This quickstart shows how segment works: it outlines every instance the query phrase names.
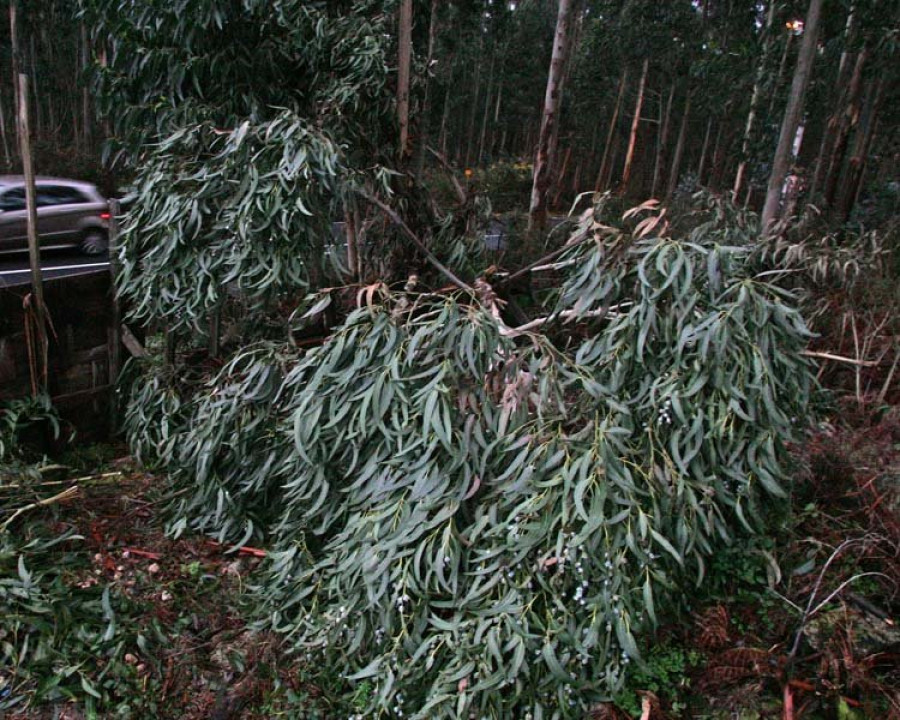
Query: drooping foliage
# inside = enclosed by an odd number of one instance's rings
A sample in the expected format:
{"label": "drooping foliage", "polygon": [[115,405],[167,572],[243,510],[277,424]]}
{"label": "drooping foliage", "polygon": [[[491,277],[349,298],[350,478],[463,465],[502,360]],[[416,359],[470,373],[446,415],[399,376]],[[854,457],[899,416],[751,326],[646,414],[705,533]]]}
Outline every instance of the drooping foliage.
{"label": "drooping foliage", "polygon": [[[513,300],[512,277],[485,265],[469,216],[480,204],[462,189],[459,215],[439,209],[392,158],[389,21],[377,3],[203,2],[179,8],[129,7],[110,21],[99,16],[112,0],[87,4],[115,41],[100,83],[110,109],[124,101],[130,107],[117,121],[120,146],[136,171],[136,194],[123,237],[121,291],[134,320],[166,323],[170,330],[200,329],[212,309],[231,300],[253,307],[222,364],[153,357],[134,366],[125,427],[136,457],[168,472],[173,532],[200,531],[237,544],[255,538],[269,547],[269,559],[253,593],[260,619],[304,654],[334,713],[379,717],[576,717],[618,688],[639,647],[635,637],[656,623],[656,607],[676,607],[716,549],[742,532],[759,529],[783,486],[785,445],[809,395],[810,376],[800,354],[808,335],[791,297],[760,271],[751,241],[757,229],[722,220],[717,206],[671,231],[653,203],[623,218],[603,215],[604,197],[571,226],[568,240],[539,270],[553,278],[521,308]],[[330,228],[337,214],[364,233],[365,269],[349,287],[343,245]]]}
{"label": "drooping foliage", "polygon": [[[154,404],[156,390],[136,395],[129,427],[133,444],[164,462],[178,489],[176,530],[191,526],[239,542],[264,529],[271,535],[271,561],[257,591],[266,620],[320,667],[339,669],[343,679],[328,687],[343,711],[421,717],[580,716],[592,703],[616,690],[637,651],[635,636],[655,623],[657,607],[677,604],[686,585],[702,579],[709,555],[738,533],[762,528],[773,499],[783,495],[784,448],[808,396],[811,378],[799,353],[809,335],[789,296],[756,274],[751,246],[733,244],[733,233],[711,219],[685,238],[660,236],[645,222],[634,231],[612,228],[588,211],[559,261],[562,282],[533,330],[510,328],[488,295],[442,294],[373,290],[320,346],[305,352],[271,345],[243,350],[208,384],[183,397],[179,425],[165,442],[136,416]],[[359,709],[359,684],[374,688]]]}
{"label": "drooping foliage", "polygon": [[390,45],[383,5],[367,0],[352,2],[257,2],[143,3],[124,6],[114,0],[93,0],[82,4],[96,38],[110,47],[98,74],[97,91],[114,131],[111,145],[134,170],[136,202],[124,230],[121,293],[137,319],[167,319],[173,327],[200,325],[207,312],[222,302],[229,283],[253,297],[270,300],[281,293],[316,285],[342,267],[340,247],[334,247],[328,231],[331,221],[341,218],[347,197],[355,187],[384,186],[386,178],[378,163],[391,152],[387,53]]}

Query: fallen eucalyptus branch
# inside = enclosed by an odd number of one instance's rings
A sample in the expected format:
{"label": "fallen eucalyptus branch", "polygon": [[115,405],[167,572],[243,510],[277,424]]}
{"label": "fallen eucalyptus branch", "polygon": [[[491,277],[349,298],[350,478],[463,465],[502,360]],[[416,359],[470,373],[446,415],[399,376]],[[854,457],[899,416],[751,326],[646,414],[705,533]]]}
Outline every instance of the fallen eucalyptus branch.
{"label": "fallen eucalyptus branch", "polygon": [[406,234],[423,253],[428,261],[456,286],[474,295],[474,289],[458,277],[432,254],[422,240],[417,236],[394,210],[377,198],[363,191],[359,191],[360,196],[380,209]]}
{"label": "fallen eucalyptus branch", "polygon": [[609,316],[610,311],[631,303],[626,303],[614,306],[608,306],[597,310],[585,312],[580,312],[572,310],[568,310],[555,314],[544,317],[537,318],[515,328],[511,328],[505,334],[513,337],[517,335],[525,333],[540,327],[549,322],[560,318],[565,322],[578,318],[602,320]]}
{"label": "fallen eucalyptus branch", "polygon": [[545,255],[515,272],[501,279],[497,284],[499,286],[507,284],[535,270],[542,269],[549,263],[564,253],[571,248],[575,247],[586,241],[594,238],[594,234],[586,231],[580,237],[576,237],[557,249]]}

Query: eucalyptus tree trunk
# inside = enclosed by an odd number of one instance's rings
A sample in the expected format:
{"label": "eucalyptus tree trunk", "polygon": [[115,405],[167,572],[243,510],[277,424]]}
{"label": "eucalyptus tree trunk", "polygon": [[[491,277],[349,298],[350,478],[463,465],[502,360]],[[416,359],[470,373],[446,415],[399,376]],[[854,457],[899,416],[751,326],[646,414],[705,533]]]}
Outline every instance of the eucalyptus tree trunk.
{"label": "eucalyptus tree trunk", "polygon": [[692,98],[689,92],[686,101],[685,106],[670,172],[666,195],[667,202],[673,195],[677,186],[687,133],[689,122],[691,104]]}
{"label": "eucalyptus tree trunk", "polygon": [[[480,96],[481,63],[476,60],[474,71],[473,90],[466,139],[464,159],[464,163],[467,168],[471,165],[471,161],[474,145],[477,111],[479,105],[478,100]],[[483,39],[479,40],[479,57],[483,46]]]}
{"label": "eucalyptus tree trunk", "polygon": [[46,307],[44,303],[43,285],[37,225],[35,177],[32,161],[28,79],[26,73],[19,73],[17,86],[18,104],[17,125],[20,153],[25,181],[26,209],[26,224],[33,303],[37,317],[36,338],[38,345],[40,363],[37,374],[32,370],[32,389],[34,396],[47,389],[48,374],[48,342],[46,322]]}
{"label": "eucalyptus tree trunk", "polygon": [[706,186],[710,186],[713,184],[716,167],[716,162],[720,154],[720,150],[723,138],[725,123],[724,117],[719,123],[715,140],[712,146],[712,151],[706,158],[711,169],[704,183],[702,172],[699,181]]}
{"label": "eucalyptus tree trunk", "polygon": [[489,131],[488,153],[494,157],[497,153],[497,135],[496,130],[499,125],[499,123],[504,86],[503,79],[505,63],[500,70],[500,79],[498,86],[493,115],[493,125]]}
{"label": "eucalyptus tree trunk", "polygon": [[771,37],[777,0],[770,0],[769,9],[764,34],[763,52],[758,66],[751,97],[750,104],[741,147],[741,155],[736,174],[732,192],[732,201],[737,204],[743,189],[750,150],[750,146],[760,99],[762,92],[762,85],[765,77],[771,46]]}
{"label": "eucalyptus tree trunk", "polygon": [[[559,133],[561,125],[560,110],[557,114],[557,121],[554,125],[551,140],[549,177],[550,181],[547,192],[548,197],[552,196],[554,205],[558,204],[561,191],[561,185],[568,166],[568,153],[562,168],[558,168],[559,156]],[[563,69],[558,88],[558,93],[560,100],[560,108],[565,94],[565,87],[570,75],[573,52],[580,42],[583,16],[578,11],[577,1],[573,5],[570,16],[573,24],[569,29],[569,36],[563,59]]]}
{"label": "eucalyptus tree trunk", "polygon": [[883,76],[877,80],[874,88],[870,86],[854,143],[854,148],[848,163],[845,180],[842,184],[842,193],[839,205],[839,216],[844,222],[848,220],[858,199],[867,162],[871,147],[883,95],[885,80]]}
{"label": "eucalyptus tree trunk", "polygon": [[594,189],[597,192],[601,191],[605,186],[616,128],[621,108],[628,75],[628,69],[627,66],[623,68],[622,76],[620,80],[617,98],[609,128],[603,154]]}
{"label": "eucalyptus tree trunk", "polygon": [[5,114],[5,110],[2,99],[2,90],[0,90],[0,138],[2,138],[3,151],[4,153],[5,167],[9,168],[11,165],[11,157],[8,137],[7,134]]}
{"label": "eucalyptus tree trunk", "polygon": [[[90,150],[91,144],[91,115],[90,92],[86,79],[82,76],[81,80],[82,86],[81,109],[81,132],[82,140],[85,150]],[[81,71],[86,75],[89,64],[89,43],[87,29],[83,21],[80,25],[81,53]],[[77,113],[73,111],[73,117],[77,117]]]}
{"label": "eucalyptus tree trunk", "polygon": [[781,198],[782,189],[791,159],[791,147],[802,112],[805,94],[808,86],[815,57],[821,12],[823,0],[811,0],[804,27],[804,33],[789,97],[772,165],[772,170],[769,180],[764,208],[761,217],[761,231],[767,233],[777,217]]}
{"label": "eucalyptus tree trunk", "polygon": [[529,230],[542,229],[546,226],[548,195],[551,180],[553,138],[559,119],[558,115],[561,101],[561,87],[570,37],[570,24],[573,0],[559,0],[556,28],[550,67],[546,89],[542,119],[535,159],[533,181],[529,217]]}
{"label": "eucalyptus tree trunk", "polygon": [[[711,174],[709,180],[709,186],[713,189],[717,191],[721,188],[726,171],[729,154],[734,136],[733,130],[724,121],[720,129],[720,133],[714,153],[713,152]],[[727,104],[725,109],[725,117],[729,118],[729,109]]]}
{"label": "eucalyptus tree trunk", "polygon": [[483,161],[488,122],[492,104],[492,99],[491,95],[493,90],[494,74],[496,55],[492,53],[487,85],[482,122],[479,139],[477,155],[475,162],[477,166],[481,165]]}
{"label": "eucalyptus tree trunk", "polygon": [[44,130],[44,119],[41,106],[40,97],[38,92],[36,59],[37,59],[34,33],[31,34],[29,40],[30,53],[29,54],[31,76],[29,92],[29,97],[33,98],[34,116],[34,124],[32,129],[35,136],[42,137]]}
{"label": "eucalyptus tree trunk", "polygon": [[624,195],[627,192],[632,168],[637,138],[640,122],[640,117],[643,105],[646,82],[649,66],[649,59],[645,59],[643,65],[641,79],[639,83],[638,94],[630,132],[628,146],[626,154],[620,190],[620,194]]}
{"label": "eucalyptus tree trunk", "polygon": [[577,195],[580,189],[581,179],[584,167],[585,161],[584,157],[582,155],[577,161],[573,175],[571,186],[571,191],[573,195]]}
{"label": "eucalyptus tree trunk", "polygon": [[840,121],[840,109],[844,104],[844,98],[848,90],[847,75],[849,71],[851,50],[855,34],[856,20],[855,5],[851,5],[844,33],[844,46],[841,56],[834,89],[829,106],[836,108],[827,121],[823,129],[818,153],[809,193],[809,197],[814,203],[824,179],[828,164],[826,160],[832,148],[834,133]]}
{"label": "eucalyptus tree trunk", "polygon": [[[19,106],[19,96],[18,87],[21,62],[21,54],[19,42],[18,23],[18,0],[10,0],[9,5],[9,10],[11,53],[12,86],[13,90],[13,110],[16,118],[18,118]],[[16,127],[18,133],[18,121]]]}
{"label": "eucalyptus tree trunk", "polygon": [[837,196],[838,184],[841,175],[848,146],[850,133],[859,118],[859,99],[863,67],[867,58],[867,52],[864,48],[857,56],[849,87],[847,93],[846,106],[841,114],[837,124],[834,146],[829,161],[825,184],[824,200],[826,206],[833,207]]}
{"label": "eucalyptus tree trunk", "polygon": [[447,155],[447,144],[448,124],[451,101],[452,75],[452,58],[451,61],[451,73],[448,79],[448,83],[445,93],[438,143],[440,147],[441,153],[446,159]]}
{"label": "eucalyptus tree trunk", "polygon": [[399,14],[398,61],[397,101],[399,129],[399,154],[402,159],[409,156],[409,100],[411,55],[412,9],[412,0],[401,0]]}
{"label": "eucalyptus tree trunk", "polygon": [[433,84],[430,73],[433,60],[434,50],[437,29],[439,6],[439,0],[432,0],[431,9],[425,75],[425,85],[419,130],[419,139],[415,152],[415,173],[417,177],[421,178],[424,168],[424,161],[427,147],[429,143],[429,129],[431,98]]}
{"label": "eucalyptus tree trunk", "polygon": [[703,143],[702,145],[700,159],[698,164],[697,177],[698,184],[702,184],[702,181],[708,156],[709,143],[713,124],[713,119],[711,116],[708,121]]}
{"label": "eucalyptus tree trunk", "polygon": [[676,83],[673,82],[667,101],[663,109],[662,101],[660,104],[660,113],[657,140],[657,147],[651,191],[651,196],[655,197],[658,189],[662,174],[668,136],[672,105],[675,93]]}
{"label": "eucalyptus tree trunk", "polygon": [[558,206],[564,189],[564,180],[568,171],[568,169],[572,152],[572,144],[570,141],[565,153],[563,162],[558,174],[557,175],[555,185],[555,192],[553,196],[553,202],[554,206]]}
{"label": "eucalyptus tree trunk", "polygon": [[778,91],[782,84],[782,80],[787,65],[787,61],[794,36],[792,33],[788,34],[776,77],[772,90],[766,115],[770,117],[774,114],[775,106],[778,96]]}

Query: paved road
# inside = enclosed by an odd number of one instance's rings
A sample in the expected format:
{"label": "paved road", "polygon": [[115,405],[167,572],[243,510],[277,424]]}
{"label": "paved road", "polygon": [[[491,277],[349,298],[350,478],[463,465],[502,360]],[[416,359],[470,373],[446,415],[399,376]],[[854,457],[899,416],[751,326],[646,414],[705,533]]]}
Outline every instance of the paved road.
{"label": "paved road", "polygon": [[[105,253],[97,256],[87,256],[75,250],[60,250],[56,251],[45,251],[42,255],[42,274],[45,279],[94,272],[109,267],[108,257]],[[30,276],[28,256],[24,254],[6,254],[0,255],[0,288],[30,283]]]}
{"label": "paved road", "polygon": [[[108,255],[86,256],[75,249],[67,250],[44,251],[42,258],[42,270],[44,279],[94,272],[109,267]],[[26,253],[0,254],[0,288],[26,284],[30,283],[30,275],[28,257]],[[493,220],[484,235],[485,248],[489,251],[498,252],[506,249],[508,228],[501,220]],[[343,223],[335,222],[332,227],[336,238],[342,238]],[[555,227],[565,218],[551,217],[549,223],[551,228]]]}

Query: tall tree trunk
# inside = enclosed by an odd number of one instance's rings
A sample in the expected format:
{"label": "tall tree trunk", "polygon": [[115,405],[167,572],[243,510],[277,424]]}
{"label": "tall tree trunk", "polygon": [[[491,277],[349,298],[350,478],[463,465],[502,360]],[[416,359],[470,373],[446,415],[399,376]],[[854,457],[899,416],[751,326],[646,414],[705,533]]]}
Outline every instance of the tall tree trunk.
{"label": "tall tree trunk", "polygon": [[760,99],[762,92],[762,85],[765,78],[771,46],[771,37],[777,0],[770,0],[769,9],[764,33],[763,52],[758,66],[752,93],[741,149],[741,155],[736,174],[732,192],[732,202],[737,204],[743,189],[750,150],[751,141]]}
{"label": "tall tree trunk", "polygon": [[478,151],[475,164],[480,166],[483,160],[488,123],[492,102],[491,94],[493,90],[494,74],[496,55],[492,53],[483,115],[478,147]]}
{"label": "tall tree trunk", "polygon": [[617,98],[609,128],[603,154],[594,189],[596,193],[605,188],[604,187],[606,180],[614,137],[624,95],[624,91],[627,83],[628,69],[627,66],[623,68],[622,76],[620,80]]}
{"label": "tall tree trunk", "polygon": [[398,64],[397,99],[399,130],[399,153],[401,160],[409,157],[409,102],[410,86],[412,15],[412,0],[401,0],[399,13]]}
{"label": "tall tree trunk", "polygon": [[834,147],[829,160],[825,183],[824,202],[827,207],[833,207],[837,195],[838,183],[842,172],[851,130],[857,123],[859,119],[859,109],[858,105],[861,85],[862,69],[867,58],[867,52],[864,48],[858,55],[855,63],[852,77],[847,93],[847,104],[840,116],[837,126]]}
{"label": "tall tree trunk", "polygon": [[553,196],[553,205],[558,207],[563,193],[565,176],[566,176],[572,152],[572,143],[570,142],[567,148],[561,168],[556,179],[555,188],[555,192]]}
{"label": "tall tree trunk", "polygon": [[548,197],[553,196],[555,205],[557,205],[561,190],[559,186],[566,171],[565,167],[561,170],[557,167],[559,159],[559,134],[561,126],[562,99],[565,95],[565,87],[571,71],[571,59],[573,55],[573,48],[577,47],[580,41],[582,26],[582,14],[577,12],[577,2],[573,7],[571,14],[575,27],[570,27],[569,36],[563,59],[563,69],[559,83],[558,92],[560,105],[557,114],[557,122],[554,123],[551,140],[549,177],[550,181],[547,192]]}
{"label": "tall tree trunk", "polygon": [[638,94],[630,132],[623,173],[620,190],[620,194],[624,195],[627,192],[632,168],[638,132],[639,128],[649,65],[649,59],[645,59],[643,65],[641,79],[639,83]]}
{"label": "tall tree trunk", "polygon": [[500,80],[498,84],[497,94],[495,104],[493,115],[493,122],[492,126],[489,130],[489,135],[490,139],[487,145],[490,156],[497,156],[497,135],[496,130],[499,126],[499,123],[504,85],[503,80],[504,68],[505,62],[500,69]]}
{"label": "tall tree trunk", "polygon": [[546,226],[548,195],[551,179],[553,140],[554,132],[559,121],[558,114],[561,101],[561,85],[570,37],[570,23],[573,0],[559,0],[556,28],[551,61],[544,102],[544,107],[535,160],[533,182],[529,215],[529,230],[542,229]]}
{"label": "tall tree trunk", "polygon": [[[734,136],[732,129],[727,126],[727,121],[723,121],[712,158],[712,165],[711,172],[708,184],[710,188],[717,191],[721,188],[726,169],[727,161],[728,156]],[[729,117],[728,107],[726,104],[725,111],[725,118]]]}
{"label": "tall tree trunk", "polygon": [[875,89],[870,87],[857,131],[852,154],[849,160],[845,179],[842,185],[842,191],[839,207],[839,216],[844,222],[848,220],[858,199],[867,160],[869,154],[883,96],[884,84],[884,75],[878,79]]}
{"label": "tall tree trunk", "polygon": [[[447,157],[447,137],[452,85],[452,73],[450,74],[445,94],[441,123],[439,134],[439,144],[442,156]],[[451,72],[452,70],[452,61],[451,63]]]}
{"label": "tall tree trunk", "polygon": [[704,182],[703,177],[700,178],[701,183],[711,187],[714,183],[717,167],[716,163],[720,156],[724,133],[726,120],[722,119],[719,123],[717,130],[716,137],[712,147],[712,152],[708,155],[709,167],[710,169]]}
{"label": "tall tree trunk", "polygon": [[801,115],[806,91],[814,62],[819,31],[819,22],[823,0],[811,0],[804,27],[804,35],[799,54],[797,64],[773,162],[767,190],[766,200],[761,217],[761,231],[767,234],[777,217],[781,198],[782,189],[791,158],[791,146]]}
{"label": "tall tree trunk", "polygon": [[44,127],[43,116],[37,82],[37,57],[35,41],[35,37],[32,33],[29,38],[31,79],[29,83],[29,96],[33,99],[34,115],[35,121],[32,130],[34,136],[40,138],[44,135]]}
{"label": "tall tree trunk", "polygon": [[5,114],[5,109],[2,102],[2,89],[0,89],[0,137],[2,137],[2,141],[5,163],[5,167],[8,168],[11,166],[11,157],[8,137],[7,134]]}
{"label": "tall tree trunk", "polygon": [[[90,151],[91,146],[92,130],[90,94],[90,90],[87,80],[87,74],[90,61],[90,48],[86,24],[82,21],[80,25],[81,47],[81,69],[83,74],[80,80],[82,86],[81,109],[81,130],[82,142],[86,151]],[[73,112],[73,117],[77,116],[78,112]]]}
{"label": "tall tree trunk", "polygon": [[[22,66],[22,61],[19,41],[18,24],[18,0],[10,0],[9,5],[9,9],[11,52],[12,85],[13,91],[13,108],[16,119],[19,115],[19,97],[18,86],[19,81],[18,77]],[[18,134],[18,118],[15,125]]]}
{"label": "tall tree trunk", "polygon": [[571,190],[574,196],[578,194],[581,182],[581,178],[585,162],[584,156],[580,156],[576,164],[571,185]]}
{"label": "tall tree trunk", "polygon": [[426,149],[429,143],[430,111],[433,84],[431,74],[438,20],[439,0],[432,0],[431,9],[425,75],[425,87],[419,127],[419,139],[415,152],[415,174],[419,179],[423,174]]}
{"label": "tall tree trunk", "polygon": [[707,122],[707,126],[701,150],[701,154],[698,166],[697,175],[697,183],[701,186],[708,156],[709,143],[713,124],[713,119],[711,116]]}
{"label": "tall tree trunk", "polygon": [[840,116],[848,90],[847,75],[850,70],[850,61],[851,51],[855,34],[856,18],[855,5],[851,5],[844,33],[844,45],[841,56],[836,81],[830,99],[829,106],[835,109],[823,127],[821,140],[809,191],[809,197],[811,201],[815,202],[826,175],[828,164],[826,158],[830,156],[833,142],[833,135],[840,122]]}
{"label": "tall tree trunk", "polygon": [[676,83],[673,82],[664,110],[662,103],[660,105],[660,111],[657,141],[657,148],[651,192],[652,197],[656,196],[663,169],[666,146],[668,138],[670,120],[672,105],[675,93]]}
{"label": "tall tree trunk", "polygon": [[[467,168],[471,166],[472,154],[474,150],[474,143],[476,123],[477,111],[479,105],[478,101],[480,94],[481,62],[476,61],[474,70],[473,95],[471,103],[465,149],[464,163]],[[480,37],[479,44],[479,57],[483,46],[483,41]]]}
{"label": "tall tree trunk", "polygon": [[794,35],[790,33],[787,38],[780,63],[778,72],[773,86],[767,111],[767,116],[772,117],[774,113],[775,105],[779,94],[779,90],[782,84],[782,80],[786,67],[788,58]]}
{"label": "tall tree trunk", "polygon": [[37,230],[36,198],[34,169],[32,164],[28,88],[28,79],[26,73],[20,73],[17,86],[19,99],[18,104],[18,133],[25,185],[26,203],[26,223],[32,290],[37,317],[37,339],[40,355],[39,378],[32,374],[32,388],[34,396],[47,388],[48,353],[48,341],[46,329],[46,308],[44,303],[43,282],[40,260],[39,240]]}
{"label": "tall tree trunk", "polygon": [[666,195],[666,201],[670,200],[674,193],[677,186],[689,122],[691,103],[692,98],[689,91],[686,101],[685,106],[670,172]]}

